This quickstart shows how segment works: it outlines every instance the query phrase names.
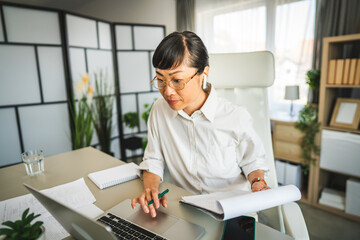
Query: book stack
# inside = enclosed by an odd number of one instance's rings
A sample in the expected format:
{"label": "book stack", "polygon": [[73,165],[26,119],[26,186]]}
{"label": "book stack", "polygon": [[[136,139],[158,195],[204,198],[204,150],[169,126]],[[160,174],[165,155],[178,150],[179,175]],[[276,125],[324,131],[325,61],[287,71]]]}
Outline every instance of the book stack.
{"label": "book stack", "polygon": [[352,58],[353,59],[348,58],[350,59],[333,59],[329,61],[329,65],[328,73],[327,84],[332,85],[360,85],[360,59]]}
{"label": "book stack", "polygon": [[333,189],[328,188],[324,188],[322,192],[321,191],[321,196],[319,200],[319,203],[325,205],[342,210],[346,209],[345,208],[345,192],[340,191]]}

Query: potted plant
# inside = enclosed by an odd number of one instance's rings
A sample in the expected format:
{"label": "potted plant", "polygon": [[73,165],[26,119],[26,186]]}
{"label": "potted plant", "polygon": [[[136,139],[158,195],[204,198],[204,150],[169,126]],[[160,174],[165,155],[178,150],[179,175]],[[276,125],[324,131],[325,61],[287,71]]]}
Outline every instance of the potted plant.
{"label": "potted plant", "polygon": [[139,126],[139,117],[137,112],[129,112],[123,115],[123,120],[126,126],[132,130],[132,136],[128,138],[124,139],[124,142],[125,148],[130,150],[134,151],[137,149],[142,147],[142,141],[140,137],[134,136],[133,129],[134,129]]}
{"label": "potted plant", "polygon": [[109,85],[106,81],[107,75],[101,71],[98,73],[94,73],[95,83],[95,96],[93,100],[91,105],[92,119],[96,133],[97,134],[101,150],[106,153],[113,155],[110,150],[111,148],[111,135],[113,126],[112,125],[113,108],[114,98],[114,92],[113,87]]}
{"label": "potted plant", "polygon": [[30,223],[36,218],[40,216],[40,214],[36,215],[32,213],[28,215],[29,211],[28,207],[23,213],[21,219],[14,222],[10,221],[5,222],[1,224],[7,227],[1,228],[0,231],[0,236],[5,236],[4,240],[5,239],[18,240],[44,240],[45,238],[45,228],[43,227],[43,223],[42,221],[38,221],[33,224]]}
{"label": "potted plant", "polygon": [[320,79],[320,70],[314,69],[310,69],[306,74],[306,82],[309,86],[309,102],[317,104],[319,100]]}
{"label": "potted plant", "polygon": [[74,150],[85,147],[90,146],[93,134],[93,130],[92,115],[89,105],[91,104],[93,95],[93,88],[89,84],[89,78],[87,73],[82,77],[82,81],[78,82],[75,86],[76,101],[74,97],[73,97],[70,104],[71,128],[72,128],[71,135],[72,146]]}

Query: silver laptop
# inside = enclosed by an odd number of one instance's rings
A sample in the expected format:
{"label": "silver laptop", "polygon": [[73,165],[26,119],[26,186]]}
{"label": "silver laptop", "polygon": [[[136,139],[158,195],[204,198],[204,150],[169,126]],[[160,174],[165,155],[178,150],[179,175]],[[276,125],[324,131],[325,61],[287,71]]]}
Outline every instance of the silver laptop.
{"label": "silver laptop", "polygon": [[200,239],[205,232],[204,228],[197,225],[159,211],[158,209],[156,218],[152,218],[150,214],[146,214],[139,208],[133,210],[130,204],[131,200],[127,199],[110,209],[100,216],[93,220],[74,210],[66,206],[52,198],[47,196],[25,183],[24,185],[39,201],[65,229],[74,239],[95,240],[99,239],[103,240],[126,239],[142,239],[146,240],[153,239]]}

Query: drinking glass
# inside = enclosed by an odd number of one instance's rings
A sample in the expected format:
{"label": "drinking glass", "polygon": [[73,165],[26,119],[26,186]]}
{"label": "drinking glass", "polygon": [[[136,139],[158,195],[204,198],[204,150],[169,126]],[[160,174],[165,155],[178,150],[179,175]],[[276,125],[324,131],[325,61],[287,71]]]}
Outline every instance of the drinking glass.
{"label": "drinking glass", "polygon": [[44,172],[44,154],[42,150],[29,150],[23,153],[22,154],[22,159],[24,163],[26,171],[28,176],[35,176],[40,174]]}

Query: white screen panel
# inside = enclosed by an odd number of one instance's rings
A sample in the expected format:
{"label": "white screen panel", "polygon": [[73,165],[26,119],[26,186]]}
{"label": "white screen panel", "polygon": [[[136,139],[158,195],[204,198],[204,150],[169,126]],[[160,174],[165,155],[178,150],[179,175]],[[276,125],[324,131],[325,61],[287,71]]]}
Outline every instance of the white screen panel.
{"label": "white screen panel", "polygon": [[40,10],[28,9],[16,7],[5,6],[3,7],[8,41],[15,42],[36,43],[57,44],[61,44],[60,32],[59,28],[58,13],[54,12]]}
{"label": "white screen panel", "polygon": [[138,50],[155,50],[158,45],[164,37],[164,29],[161,27],[151,27],[139,26],[135,26],[134,29],[134,35],[135,49]]}
{"label": "white screen panel", "polygon": [[49,105],[33,106],[19,108],[19,112],[22,129],[25,150],[34,149],[43,149],[46,156],[49,156],[65,152],[71,150],[71,146],[69,122],[68,109],[66,104],[53,104]]}
{"label": "white screen panel", "polygon": [[[123,115],[129,112],[135,112],[137,111],[136,104],[136,99],[135,95],[131,95],[133,94],[129,95],[125,95],[121,96],[121,101],[122,113]],[[138,128],[136,128],[132,130],[130,128],[126,127],[124,121],[123,122],[123,130],[124,134],[128,134],[133,133],[138,131]],[[124,119],[124,118],[122,115],[122,119]]]}
{"label": "white screen panel", "polygon": [[66,15],[66,19],[67,29],[69,44],[71,46],[92,47],[96,48],[98,47],[97,38],[96,21],[84,18],[71,15]]}
{"label": "white screen panel", "polygon": [[0,94],[0,105],[20,104],[27,103],[41,103],[38,77],[36,64],[34,47],[24,46],[20,46],[0,45],[0,77],[1,81]]}
{"label": "white screen panel", "polygon": [[108,86],[112,86],[113,90],[113,94],[115,92],[114,79],[113,62],[112,53],[111,51],[93,50],[87,50],[87,58],[89,73],[90,81],[93,86],[95,86],[94,72],[95,73],[100,73],[101,70],[105,74],[107,74],[106,82],[108,83]]}
{"label": "white screen panel", "polygon": [[4,36],[2,24],[1,11],[0,13],[0,41],[4,41]]}
{"label": "white screen panel", "polygon": [[121,156],[119,143],[119,139],[114,139],[113,141],[112,139],[111,146],[111,150],[114,154],[114,157],[119,158],[117,159],[121,159]]}
{"label": "white screen panel", "polygon": [[118,64],[120,83],[120,89],[121,93],[134,92],[146,91],[150,91],[150,84],[151,78],[150,80],[149,65],[149,57],[147,52],[118,52]]}
{"label": "white screen panel", "polygon": [[43,91],[44,100],[45,102],[56,101],[62,101],[66,100],[66,90],[64,73],[64,69],[62,53],[62,49],[59,47],[39,47],[38,50],[40,69],[41,78]]}
{"label": "white screen panel", "polygon": [[139,103],[140,119],[140,131],[145,131],[147,130],[147,126],[145,122],[146,121],[141,118],[142,113],[145,112],[145,108],[144,106],[145,104],[149,104],[151,105],[154,101],[155,98],[159,98],[162,97],[159,91],[155,91],[157,92],[149,93],[139,94],[138,99],[139,97]]}
{"label": "white screen panel", "polygon": [[98,22],[99,36],[100,48],[105,49],[111,49],[112,47],[111,41],[111,37],[110,24],[101,22]]}
{"label": "white screen panel", "polygon": [[21,149],[20,145],[16,119],[15,112],[14,108],[8,108],[6,109],[0,109],[0,167],[6,165],[17,163],[21,162]]}
{"label": "white screen panel", "polygon": [[73,84],[74,86],[77,82],[81,81],[82,77],[86,72],[86,68],[85,55],[84,49],[74,48],[70,48],[69,54],[70,58],[70,63],[71,75]]}
{"label": "white screen panel", "polygon": [[133,48],[132,43],[132,39],[131,26],[121,26],[117,25],[116,27],[115,25],[116,44],[117,49],[120,50],[132,50]]}

